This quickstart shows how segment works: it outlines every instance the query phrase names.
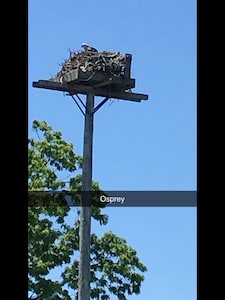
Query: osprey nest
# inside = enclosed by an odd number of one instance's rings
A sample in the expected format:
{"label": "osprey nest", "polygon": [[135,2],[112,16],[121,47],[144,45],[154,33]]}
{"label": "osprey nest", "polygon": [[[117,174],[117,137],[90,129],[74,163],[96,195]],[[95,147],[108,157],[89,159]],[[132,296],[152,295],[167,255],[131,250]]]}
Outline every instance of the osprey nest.
{"label": "osprey nest", "polygon": [[89,72],[93,73],[98,71],[99,72],[103,72],[117,76],[124,75],[125,66],[126,60],[126,56],[122,55],[118,52],[109,52],[105,51],[99,52],[96,49],[89,47],[90,49],[84,49],[84,51],[69,51],[69,58],[64,61],[61,65],[61,69],[55,76],[50,79],[52,81],[57,81],[62,82],[64,75],[74,69],[82,70],[80,71],[84,72]]}

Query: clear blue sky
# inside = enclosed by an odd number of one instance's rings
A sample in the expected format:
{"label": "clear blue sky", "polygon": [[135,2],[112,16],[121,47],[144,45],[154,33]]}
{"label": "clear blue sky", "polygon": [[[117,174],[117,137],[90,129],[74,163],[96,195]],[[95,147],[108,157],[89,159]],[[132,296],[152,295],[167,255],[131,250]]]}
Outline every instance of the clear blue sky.
{"label": "clear blue sky", "polygon": [[[59,64],[69,56],[69,50],[81,50],[81,45],[84,41],[102,51],[118,51],[132,54],[132,77],[136,79],[136,86],[133,92],[149,94],[149,100],[139,103],[117,100],[108,102],[95,114],[93,165],[93,179],[99,182],[104,190],[196,190],[196,167],[196,108],[197,104],[196,87],[197,83],[196,74],[196,32],[196,1],[192,0],[112,1],[79,1],[69,0],[41,1],[33,0],[28,3],[29,12],[28,37],[29,54],[28,103],[28,113],[29,135],[34,136],[31,127],[33,119],[45,120],[56,130],[62,131],[65,139],[74,144],[75,152],[82,155],[83,139],[83,117],[71,98],[55,91],[33,88],[32,81],[49,78],[60,70]],[[180,300],[196,300],[196,208],[137,208],[117,208],[107,209],[109,216],[109,225],[100,228],[93,225],[93,230],[101,234],[106,230],[111,230],[127,240],[128,244],[135,248],[140,258],[149,268],[140,296],[130,298],[161,300],[167,299]],[[102,98],[96,97],[96,105]]]}

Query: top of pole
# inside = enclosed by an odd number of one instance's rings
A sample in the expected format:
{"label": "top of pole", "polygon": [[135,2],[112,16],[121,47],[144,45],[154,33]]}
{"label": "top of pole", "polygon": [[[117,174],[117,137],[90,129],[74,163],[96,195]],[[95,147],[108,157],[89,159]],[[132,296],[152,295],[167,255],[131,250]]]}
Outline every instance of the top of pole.
{"label": "top of pole", "polygon": [[127,54],[123,55],[119,52],[99,51],[83,42],[82,46],[84,50],[75,52],[71,51],[68,59],[63,62],[61,70],[54,76],[47,80],[33,81],[33,87],[55,90],[66,92],[70,95],[77,94],[92,94],[98,96],[138,102],[142,100],[148,100],[148,95],[145,94],[135,93],[131,90],[135,87],[135,79],[130,77],[131,75],[131,68],[132,54]]}

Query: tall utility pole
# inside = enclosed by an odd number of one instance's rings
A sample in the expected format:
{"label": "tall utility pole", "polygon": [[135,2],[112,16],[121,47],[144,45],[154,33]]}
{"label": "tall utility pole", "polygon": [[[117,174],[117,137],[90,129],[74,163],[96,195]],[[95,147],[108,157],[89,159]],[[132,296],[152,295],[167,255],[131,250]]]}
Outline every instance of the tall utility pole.
{"label": "tall utility pole", "polygon": [[90,300],[90,247],[91,225],[91,201],[92,179],[92,164],[93,130],[94,104],[94,94],[88,94],[86,98],[86,110],[85,114],[84,137],[83,152],[82,185],[82,189],[80,211],[80,226],[79,245],[80,255],[79,268],[78,291],[78,300]]}
{"label": "tall utility pole", "polygon": [[[92,157],[93,135],[93,123],[94,113],[111,98],[131,101],[134,102],[140,102],[148,99],[148,95],[131,92],[131,89],[135,87],[135,79],[130,78],[131,64],[131,54],[127,54],[123,57],[125,62],[124,69],[124,73],[120,75],[116,74],[114,76],[113,72],[93,71],[85,71],[81,70],[79,65],[66,73],[56,80],[41,80],[32,83],[34,87],[67,92],[67,95],[71,96],[81,111],[85,118],[84,134],[83,157],[82,187],[80,209],[80,221],[79,244],[80,255],[79,266],[78,293],[78,300],[90,300],[90,248],[91,226],[91,213],[92,169]],[[94,96],[106,97],[94,108]],[[77,94],[82,94],[86,95],[86,106],[83,102]],[[81,104],[85,108],[85,112],[73,96],[76,95]],[[114,52],[111,58],[115,56]]]}

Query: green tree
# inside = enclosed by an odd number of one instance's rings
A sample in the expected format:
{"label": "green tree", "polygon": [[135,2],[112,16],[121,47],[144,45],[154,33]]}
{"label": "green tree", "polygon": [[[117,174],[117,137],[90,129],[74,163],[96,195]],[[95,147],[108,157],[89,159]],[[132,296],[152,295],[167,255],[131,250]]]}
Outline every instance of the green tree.
{"label": "green tree", "polygon": [[[67,224],[66,218],[72,208],[67,205],[62,205],[62,198],[55,195],[64,195],[63,192],[57,193],[59,191],[81,191],[81,176],[79,171],[82,167],[82,157],[74,153],[73,145],[63,140],[61,132],[55,131],[44,121],[34,120],[33,127],[37,134],[37,139],[29,138],[28,143],[28,182],[29,194],[28,217],[28,281],[29,299],[48,300],[68,300],[75,299],[78,283],[78,262],[77,258],[79,247],[79,209],[77,209],[74,225]],[[91,299],[109,299],[110,294],[116,295],[118,299],[127,299],[127,295],[140,293],[140,288],[144,278],[143,273],[148,269],[138,258],[134,249],[127,245],[126,241],[111,232],[106,232],[101,238],[92,233],[91,240]],[[103,208],[92,206],[92,217],[102,225],[108,224],[108,216],[102,213]],[[50,275],[52,270],[61,266],[61,280],[53,280]],[[71,176],[67,185],[61,176],[66,172]],[[92,187],[94,191],[101,191],[97,182],[93,182]],[[71,294],[71,289],[76,292]],[[76,177],[73,172],[77,172]]]}

